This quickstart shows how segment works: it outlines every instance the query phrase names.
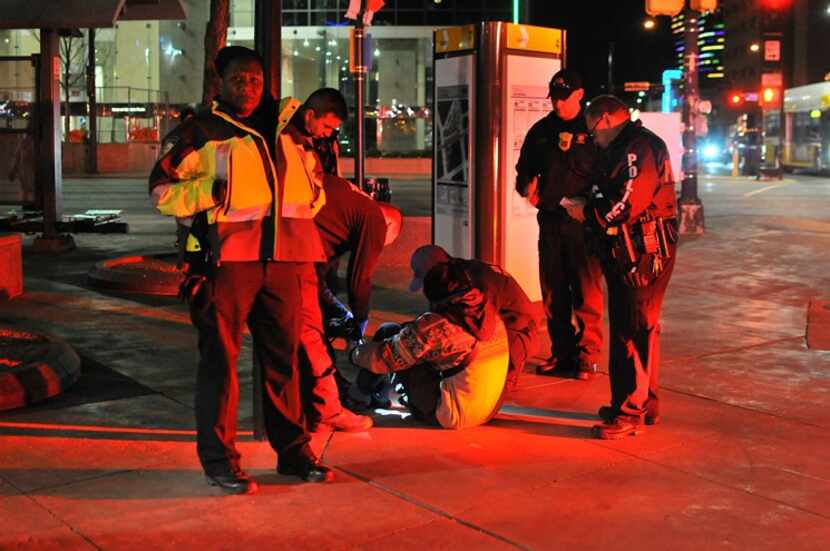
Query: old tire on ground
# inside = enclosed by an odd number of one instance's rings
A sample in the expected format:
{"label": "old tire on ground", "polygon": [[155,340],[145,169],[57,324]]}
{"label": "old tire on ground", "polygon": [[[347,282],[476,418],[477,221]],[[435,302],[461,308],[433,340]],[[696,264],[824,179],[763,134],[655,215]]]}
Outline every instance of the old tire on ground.
{"label": "old tire on ground", "polygon": [[72,347],[64,341],[54,337],[0,327],[0,411],[16,408],[35,403],[59,394],[76,382],[80,375],[80,359]]}
{"label": "old tire on ground", "polygon": [[144,256],[127,256],[98,262],[87,274],[88,283],[96,288],[119,292],[163,296],[176,296],[184,277],[183,271],[176,266],[176,254],[159,254]]}

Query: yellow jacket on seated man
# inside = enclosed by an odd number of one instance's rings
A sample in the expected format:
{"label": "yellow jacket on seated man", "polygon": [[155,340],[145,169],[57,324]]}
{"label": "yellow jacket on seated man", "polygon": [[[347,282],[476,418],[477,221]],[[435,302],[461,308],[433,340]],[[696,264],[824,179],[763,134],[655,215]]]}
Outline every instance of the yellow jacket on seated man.
{"label": "yellow jacket on seated man", "polygon": [[352,354],[352,360],[355,364],[376,374],[394,373],[396,382],[402,384],[406,404],[416,416],[427,422],[451,429],[473,427],[487,422],[498,412],[504,391],[509,361],[509,348],[505,327],[496,310],[473,285],[462,263],[447,262],[431,270],[424,279],[424,293],[430,301],[430,311],[401,327],[392,328],[387,326],[377,332],[383,338],[356,348]]}

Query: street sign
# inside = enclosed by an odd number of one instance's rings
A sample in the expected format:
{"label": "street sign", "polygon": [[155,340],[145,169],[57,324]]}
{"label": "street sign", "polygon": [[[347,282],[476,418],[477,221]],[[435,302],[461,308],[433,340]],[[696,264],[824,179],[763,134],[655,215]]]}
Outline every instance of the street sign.
{"label": "street sign", "polygon": [[781,72],[773,72],[771,73],[762,73],[761,78],[761,88],[773,87],[777,87],[779,88],[783,87],[783,80]]}
{"label": "street sign", "polygon": [[651,84],[648,82],[636,81],[638,82],[624,82],[624,91],[628,92],[647,91],[650,89]]}
{"label": "street sign", "polygon": [[764,61],[781,61],[781,40],[764,40]]}

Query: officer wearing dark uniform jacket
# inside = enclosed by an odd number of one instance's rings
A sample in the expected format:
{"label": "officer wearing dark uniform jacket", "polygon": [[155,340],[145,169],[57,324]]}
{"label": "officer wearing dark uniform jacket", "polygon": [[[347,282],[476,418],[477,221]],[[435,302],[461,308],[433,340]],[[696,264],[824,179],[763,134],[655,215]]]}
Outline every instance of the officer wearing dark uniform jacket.
{"label": "officer wearing dark uniform jacket", "polygon": [[555,73],[548,89],[554,111],[533,125],[525,139],[517,166],[516,190],[538,208],[540,279],[548,330],[552,345],[551,357],[536,369],[538,373],[573,375],[581,379],[589,379],[595,372],[602,346],[602,326],[603,300],[601,282],[601,269],[597,260],[586,253],[583,227],[569,217],[561,205],[563,198],[586,197],[590,193],[592,169],[598,154],[590,138],[582,114],[581,102],[584,93],[580,76],[570,68]]}
{"label": "officer wearing dark uniform jacket", "polygon": [[614,96],[600,96],[592,101],[586,112],[586,120],[597,144],[604,152],[598,171],[597,188],[587,204],[570,206],[567,213],[586,224],[597,238],[609,294],[611,403],[598,411],[605,424],[594,426],[595,435],[604,439],[614,439],[638,433],[643,424],[655,424],[659,421],[658,388],[660,312],[664,295],[674,266],[677,236],[676,215],[677,207],[670,159],[664,142],[637,122],[631,122],[626,104]]}

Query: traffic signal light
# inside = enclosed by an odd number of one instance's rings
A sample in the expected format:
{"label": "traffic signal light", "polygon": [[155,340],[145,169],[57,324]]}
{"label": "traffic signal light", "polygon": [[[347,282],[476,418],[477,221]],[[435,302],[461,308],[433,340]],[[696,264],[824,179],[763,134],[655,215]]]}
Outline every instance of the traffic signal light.
{"label": "traffic signal light", "polygon": [[765,108],[773,108],[780,107],[781,103],[781,89],[777,87],[767,86],[762,89],[760,96],[760,104]]}
{"label": "traffic signal light", "polygon": [[681,12],[684,8],[685,0],[646,0],[645,7],[646,13],[651,16],[659,16],[663,15],[674,16]]}
{"label": "traffic signal light", "polygon": [[788,8],[792,5],[792,0],[760,0],[760,6],[762,10],[776,11],[783,10]]}
{"label": "traffic signal light", "polygon": [[744,103],[744,94],[739,91],[731,91],[728,96],[728,104],[730,108],[736,109],[742,107]]}
{"label": "traffic signal light", "polygon": [[702,12],[707,12],[716,11],[718,2],[716,0],[690,0],[690,6],[693,11]]}

